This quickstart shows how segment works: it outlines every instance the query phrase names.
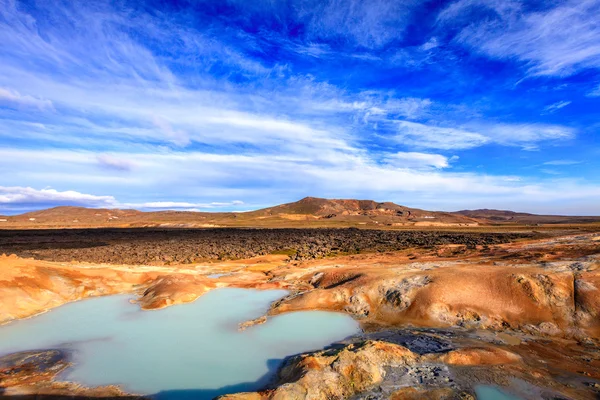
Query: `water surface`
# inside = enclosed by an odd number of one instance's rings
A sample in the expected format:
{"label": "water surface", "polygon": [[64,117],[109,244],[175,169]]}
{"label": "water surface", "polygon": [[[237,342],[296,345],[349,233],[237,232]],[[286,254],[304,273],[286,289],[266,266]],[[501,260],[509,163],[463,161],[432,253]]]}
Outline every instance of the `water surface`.
{"label": "water surface", "polygon": [[522,400],[521,398],[508,394],[504,392],[498,388],[494,386],[482,385],[478,385],[475,389],[477,400]]}
{"label": "water surface", "polygon": [[238,323],[263,315],[271,302],[285,295],[285,291],[262,291],[226,288],[209,292],[195,302],[154,311],[141,311],[138,305],[129,303],[130,296],[122,295],[96,298],[68,304],[36,317],[0,327],[0,355],[25,350],[62,347],[74,350],[76,364],[64,378],[90,385],[122,384],[126,390],[146,394],[160,394],[156,397],[168,399],[207,399],[223,393],[257,390],[286,356],[323,347],[333,342],[358,332],[358,324],[349,316],[337,313],[314,311],[292,313],[270,318],[266,324],[254,326],[240,332],[237,328]]}

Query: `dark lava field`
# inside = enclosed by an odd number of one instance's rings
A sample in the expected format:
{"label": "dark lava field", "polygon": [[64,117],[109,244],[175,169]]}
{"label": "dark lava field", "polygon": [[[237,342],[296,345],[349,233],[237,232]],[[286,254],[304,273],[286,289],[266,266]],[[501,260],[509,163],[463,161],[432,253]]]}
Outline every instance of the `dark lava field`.
{"label": "dark lava field", "polygon": [[66,262],[75,260],[84,262],[126,264],[182,264],[214,260],[226,260],[241,259],[270,254],[287,254],[292,261],[348,254],[395,251],[416,247],[425,248],[448,244],[458,244],[473,248],[478,245],[490,245],[504,243],[523,238],[533,238],[540,235],[532,233],[480,233],[417,231],[362,230],[354,228],[340,229],[247,229],[227,228],[205,229],[134,229],[0,230],[0,254],[10,254],[44,260]]}

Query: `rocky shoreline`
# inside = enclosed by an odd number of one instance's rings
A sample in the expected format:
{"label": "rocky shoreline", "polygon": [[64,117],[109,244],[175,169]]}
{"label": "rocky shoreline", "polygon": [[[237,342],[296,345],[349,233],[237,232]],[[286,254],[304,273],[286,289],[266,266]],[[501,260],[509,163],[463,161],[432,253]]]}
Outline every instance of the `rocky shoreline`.
{"label": "rocky shoreline", "polygon": [[[220,400],[339,399],[364,400],[403,399],[475,399],[477,387],[501,387],[504,392],[523,399],[596,399],[600,394],[600,348],[597,342],[585,344],[570,340],[536,337],[518,332],[502,335],[458,328],[445,329],[433,328],[391,328],[362,333],[333,344],[324,349],[288,357],[266,388],[258,392],[237,393],[220,396]],[[57,378],[71,363],[68,353],[59,349],[22,352],[0,357],[0,382],[4,388],[0,398],[63,399],[148,399],[153,396],[132,395],[115,386],[89,388],[75,383],[64,382]]]}
{"label": "rocky shoreline", "polygon": [[148,397],[128,394],[117,386],[108,386],[91,388],[72,382],[65,382],[60,379],[60,374],[72,365],[71,355],[67,349],[45,349],[20,352],[7,355],[0,357],[0,399],[38,400],[89,399],[96,398],[106,400],[143,400]]}
{"label": "rocky shoreline", "polygon": [[[399,399],[475,399],[477,386],[501,387],[505,392],[524,399],[596,399],[600,392],[600,377],[597,368],[600,364],[600,354],[596,346],[583,346],[574,342],[557,342],[513,332],[512,336],[519,339],[519,345],[512,345],[501,338],[486,331],[472,331],[461,329],[386,329],[353,337],[322,350],[290,357],[278,372],[277,380],[271,387],[260,392],[225,395],[220,399],[228,400],[333,398],[358,400]],[[548,346],[556,346],[556,365],[544,365],[534,361],[536,357],[547,357],[543,350]],[[574,378],[572,371],[564,367],[566,361],[578,368],[595,367],[587,376]]]}

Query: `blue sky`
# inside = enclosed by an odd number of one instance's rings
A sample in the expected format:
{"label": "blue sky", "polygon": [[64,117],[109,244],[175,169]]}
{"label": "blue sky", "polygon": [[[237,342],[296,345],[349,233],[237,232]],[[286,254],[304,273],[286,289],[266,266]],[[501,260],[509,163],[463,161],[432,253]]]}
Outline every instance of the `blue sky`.
{"label": "blue sky", "polygon": [[441,1],[393,0],[265,1],[30,1],[0,0],[0,213],[9,214],[57,205],[153,209],[244,210],[291,201],[307,196],[372,199],[435,210],[453,210],[485,207],[544,213],[600,214],[600,0],[552,1],[474,0]]}

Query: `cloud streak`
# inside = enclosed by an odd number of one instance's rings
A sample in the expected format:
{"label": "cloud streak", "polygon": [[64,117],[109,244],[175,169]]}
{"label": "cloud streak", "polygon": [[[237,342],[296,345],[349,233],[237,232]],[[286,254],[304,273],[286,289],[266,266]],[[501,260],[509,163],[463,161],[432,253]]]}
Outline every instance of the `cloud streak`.
{"label": "cloud streak", "polygon": [[398,142],[416,147],[449,150],[469,149],[490,144],[498,144],[508,146],[519,146],[526,149],[537,148],[539,142],[568,140],[575,136],[575,130],[569,127],[541,124],[505,124],[473,123],[471,127],[459,128],[438,126],[405,121],[397,121],[398,131],[394,138]]}
{"label": "cloud streak", "polygon": [[415,152],[400,152],[386,156],[384,160],[389,166],[399,168],[413,168],[417,169],[428,168],[433,168],[438,169],[447,168],[450,166],[450,162],[458,160],[458,157],[454,156],[451,158],[438,154],[423,153]]}
{"label": "cloud streak", "polygon": [[28,95],[21,95],[18,91],[6,89],[0,87],[0,105],[4,105],[9,107],[24,108],[32,108],[40,110],[38,111],[53,110],[54,108],[52,102],[48,100],[38,98]]}
{"label": "cloud streak", "polygon": [[560,101],[549,105],[545,107],[543,111],[546,113],[553,113],[571,104],[573,102],[569,101]]}
{"label": "cloud streak", "polygon": [[40,189],[36,189],[29,187],[12,187],[0,186],[0,207],[4,210],[17,209],[25,209],[28,207],[45,207],[57,205],[76,205],[96,207],[110,207],[117,204],[114,196],[99,196],[77,192],[72,190],[60,191],[48,188]]}
{"label": "cloud streak", "polygon": [[210,210],[242,206],[244,202],[237,200],[226,202],[196,203],[189,202],[163,201],[136,203],[120,203],[114,196],[100,195],[94,195],[71,190],[61,191],[49,188],[39,189],[28,187],[10,187],[0,186],[0,211],[7,212],[16,212],[60,206],[79,206],[91,208],[133,208],[146,211],[175,210]]}
{"label": "cloud streak", "polygon": [[468,149],[481,146],[490,142],[489,138],[479,133],[467,130],[448,127],[442,127],[406,121],[398,121],[398,133],[395,138],[395,140],[404,144],[425,148],[430,148],[447,150],[452,149]]}
{"label": "cloud streak", "polygon": [[586,68],[600,68],[600,26],[596,17],[600,11],[600,4],[597,0],[567,1],[556,7],[539,11],[528,11],[523,2],[511,0],[507,1],[485,0],[459,0],[448,7],[440,16],[440,20],[449,23],[460,21],[466,15],[485,9],[493,11],[493,18],[474,18],[475,22],[468,21],[456,39],[463,44],[470,46],[489,56],[508,59],[513,58],[523,61],[527,64],[530,74],[560,76],[569,75]]}

